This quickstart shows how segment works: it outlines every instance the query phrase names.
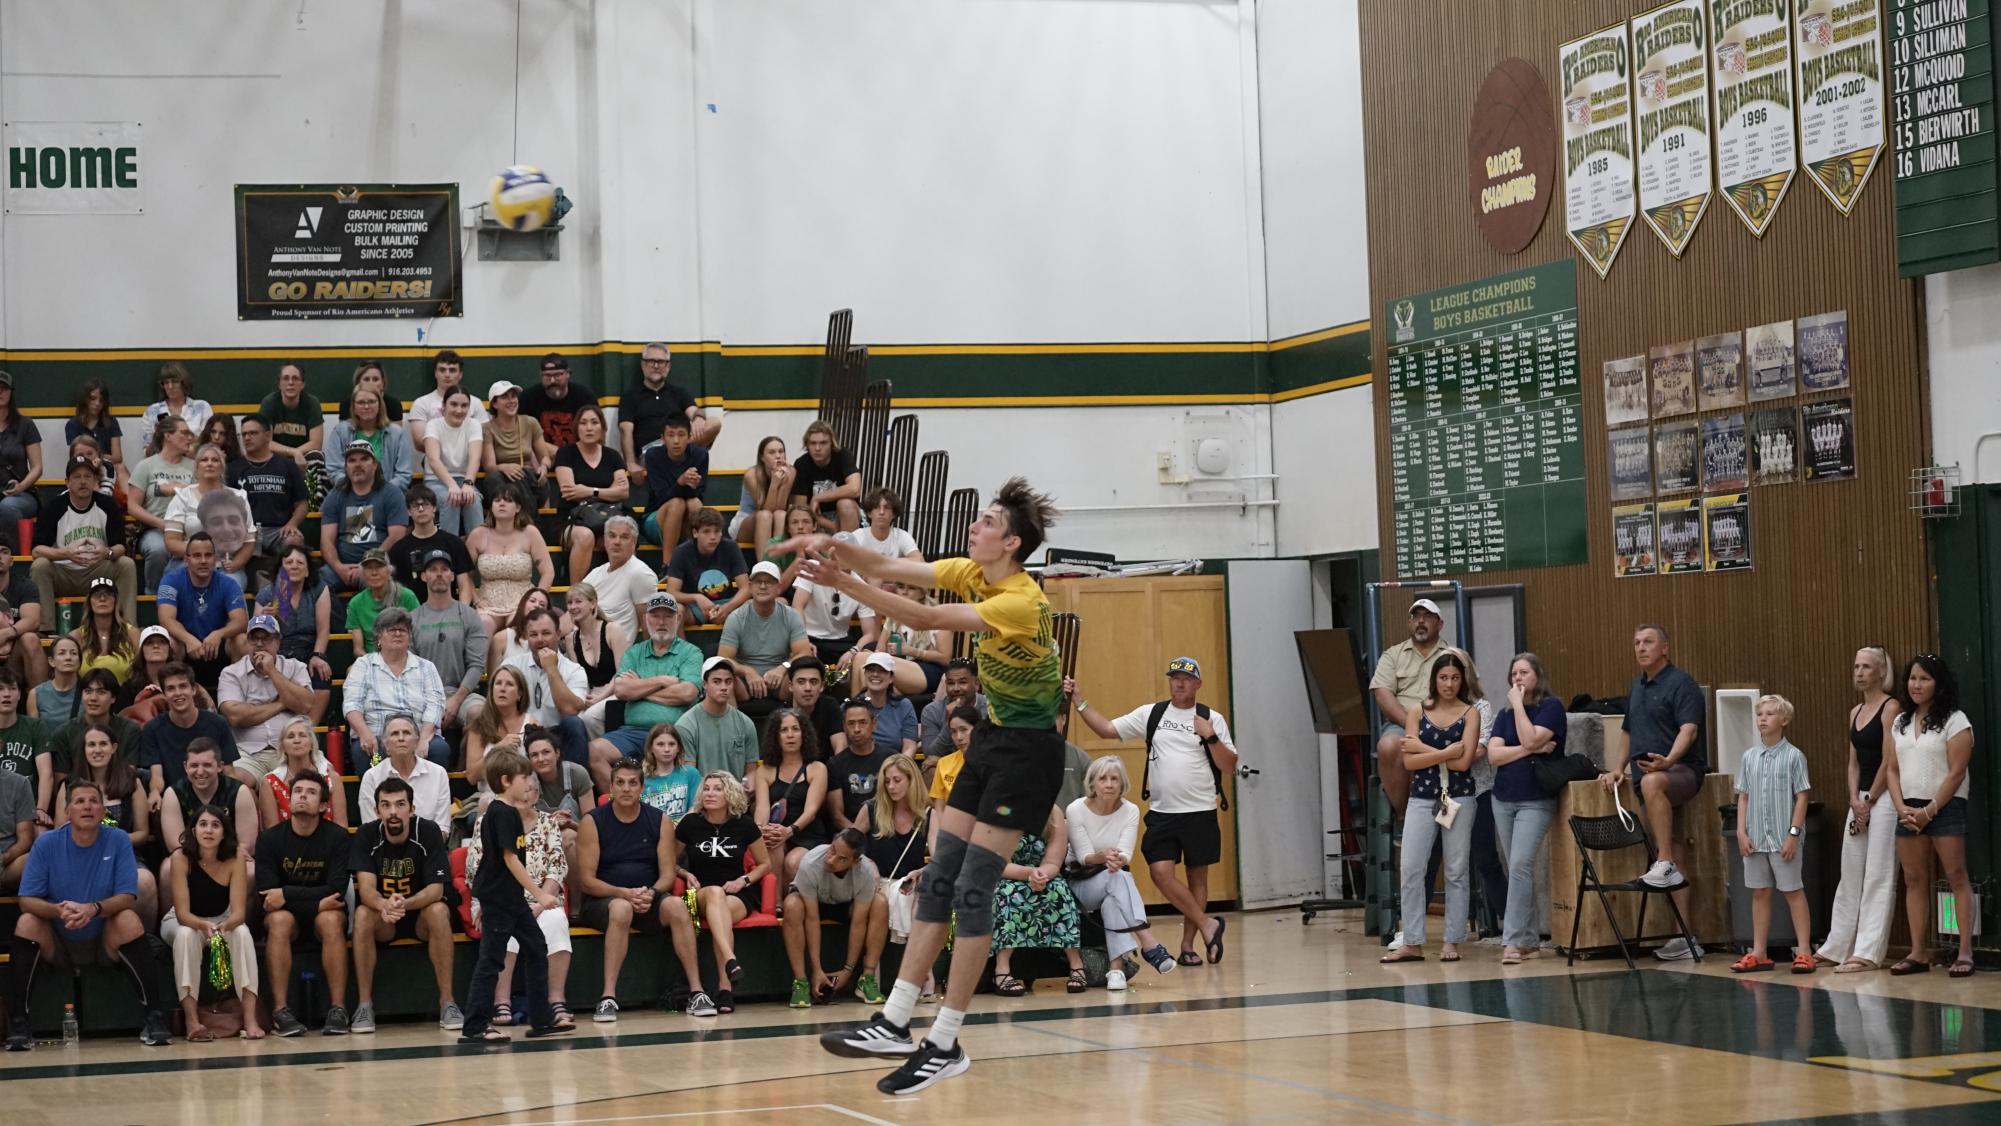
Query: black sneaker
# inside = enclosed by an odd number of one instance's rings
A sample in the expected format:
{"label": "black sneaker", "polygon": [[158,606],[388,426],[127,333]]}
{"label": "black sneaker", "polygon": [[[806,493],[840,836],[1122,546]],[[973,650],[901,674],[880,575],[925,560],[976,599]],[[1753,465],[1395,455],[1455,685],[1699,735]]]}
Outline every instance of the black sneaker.
{"label": "black sneaker", "polygon": [[158,1046],[170,1044],[172,1037],[167,1015],[161,1012],[148,1012],[144,1018],[140,1039],[141,1043],[148,1046]]}
{"label": "black sneaker", "polygon": [[877,1090],[890,1095],[910,1095],[921,1091],[939,1081],[964,1073],[971,1065],[962,1045],[955,1044],[951,1049],[941,1049],[927,1041],[920,1042],[916,1049],[896,1071],[878,1081]]}
{"label": "black sneaker", "polygon": [[289,1007],[276,1009],[272,1016],[273,1030],[279,1037],[298,1037],[308,1030]]}
{"label": "black sneaker", "polygon": [[24,1015],[15,1017],[5,1042],[5,1050],[9,1052],[26,1052],[32,1050],[33,1040],[26,1018]]}
{"label": "black sneaker", "polygon": [[323,1036],[347,1035],[350,1031],[350,1023],[348,1013],[344,1007],[336,1005],[328,1009],[324,1020]]}
{"label": "black sneaker", "polygon": [[851,1058],[867,1058],[886,1055],[910,1055],[918,1050],[907,1026],[897,1026],[888,1020],[879,1010],[869,1021],[856,1027],[831,1030],[820,1034],[820,1045],[830,1053]]}

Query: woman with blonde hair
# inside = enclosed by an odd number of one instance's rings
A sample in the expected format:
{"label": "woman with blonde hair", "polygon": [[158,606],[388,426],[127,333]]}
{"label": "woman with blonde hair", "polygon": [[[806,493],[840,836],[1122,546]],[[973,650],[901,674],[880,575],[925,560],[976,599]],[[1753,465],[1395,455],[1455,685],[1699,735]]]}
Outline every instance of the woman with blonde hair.
{"label": "woman with blonde hair", "polygon": [[[874,798],[860,810],[854,826],[866,835],[864,852],[875,865],[878,875],[876,894],[886,909],[872,915],[886,927],[888,942],[904,943],[913,925],[917,878],[929,859],[924,827],[930,811],[920,768],[911,756],[900,753],[891,755],[879,769]],[[879,948],[872,940],[870,948]]]}
{"label": "woman with blonde hair", "polygon": [[[589,581],[571,584],[566,595],[565,614],[567,629],[559,641],[558,649],[585,670],[588,690],[580,716],[590,739],[602,739],[607,726],[606,710],[612,702],[612,682],[618,673],[620,660],[631,643],[623,628],[604,614],[596,588]],[[610,775],[608,765],[599,780],[600,786],[608,791]]]}
{"label": "woman with blonde hair", "polygon": [[[734,1012],[733,988],[745,973],[734,952],[733,927],[748,915],[774,905],[763,904],[762,881],[773,870],[762,836],[749,815],[750,800],[739,781],[727,771],[713,771],[705,776],[697,793],[696,808],[679,822],[675,831],[682,866],[679,875],[696,894],[702,924],[709,932],[720,972],[719,989],[712,993],[720,1013]],[[702,991],[702,983],[690,982],[690,990]]]}
{"label": "woman with blonde hair", "polygon": [[474,560],[479,584],[475,607],[484,619],[490,633],[496,637],[506,627],[519,625],[525,596],[539,588],[546,605],[546,588],[554,581],[554,567],[545,538],[534,522],[533,507],[525,490],[517,484],[505,483],[493,488],[482,525],[473,529],[465,544]]}
{"label": "woman with blonde hair", "polygon": [[1826,940],[1814,954],[1819,961],[1834,965],[1836,974],[1880,969],[1888,946],[1890,929],[1894,921],[1897,874],[1896,831],[1898,817],[1889,804],[1889,777],[1882,765],[1896,754],[1892,729],[1904,709],[1894,693],[1894,665],[1883,647],[1867,646],[1857,650],[1852,663],[1852,684],[1862,699],[1850,709],[1847,726],[1848,742],[1845,835],[1841,853],[1841,878],[1831,909]]}
{"label": "woman with blonde hair", "polygon": [[290,780],[301,771],[312,770],[325,778],[328,786],[326,817],[345,828],[348,817],[342,781],[321,749],[311,721],[304,717],[294,717],[281,732],[276,749],[278,753],[277,763],[264,777],[264,785],[257,793],[262,827],[268,829],[290,818]]}
{"label": "woman with blonde hair", "polygon": [[1157,940],[1148,923],[1143,899],[1131,872],[1141,817],[1137,806],[1126,798],[1130,781],[1122,761],[1117,755],[1104,755],[1093,761],[1086,770],[1083,796],[1072,802],[1065,812],[1069,823],[1069,862],[1062,870],[1081,909],[1100,912],[1111,963],[1105,987],[1111,991],[1122,991],[1135,968],[1129,956],[1138,951],[1158,973],[1170,973],[1176,966],[1174,956]]}
{"label": "woman with blonde hair", "polygon": [[352,396],[350,414],[328,427],[325,446],[330,459],[337,454],[344,458],[347,446],[356,439],[367,441],[375,454],[379,467],[379,482],[390,486],[400,495],[409,487],[415,469],[416,455],[408,434],[387,410],[385,393],[368,386],[357,386]]}

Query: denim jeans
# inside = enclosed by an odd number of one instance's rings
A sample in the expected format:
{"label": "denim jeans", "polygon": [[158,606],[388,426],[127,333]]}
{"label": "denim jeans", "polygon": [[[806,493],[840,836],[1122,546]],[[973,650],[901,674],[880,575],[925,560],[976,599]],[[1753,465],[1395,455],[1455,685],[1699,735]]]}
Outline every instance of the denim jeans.
{"label": "denim jeans", "polygon": [[[526,993],[531,1009],[531,1026],[544,1029],[555,1022],[548,998],[548,948],[534,915],[518,890],[511,886],[503,889],[498,899],[481,899],[481,937],[465,1011],[465,1034],[481,1033],[490,1028],[495,1001],[494,992],[510,939],[519,944],[513,987]],[[493,857],[490,862],[501,863],[501,858]]]}
{"label": "denim jeans", "polygon": [[139,549],[143,557],[142,580],[142,593],[155,594],[166,569],[172,560],[166,549],[163,530],[149,527],[141,536]]}
{"label": "denim jeans", "polygon": [[1461,807],[1450,830],[1439,826],[1433,819],[1440,807],[1440,799],[1412,796],[1406,811],[1401,856],[1401,923],[1405,946],[1422,946],[1426,940],[1427,910],[1430,890],[1426,878],[1427,861],[1435,839],[1443,836],[1446,910],[1443,942],[1458,943],[1465,939],[1470,901],[1469,863],[1475,815],[1475,799],[1470,796],[1456,799]]}
{"label": "denim jeans", "polygon": [[[27,492],[19,495],[0,496],[0,526],[6,529],[5,535],[10,543],[19,535],[18,529],[19,522],[24,519],[31,520],[38,516],[40,509],[40,499],[31,487]],[[29,537],[22,537],[17,549],[20,554],[28,554],[32,545]]]}
{"label": "denim jeans", "polygon": [[448,486],[441,482],[426,479],[426,484],[437,498],[437,524],[443,530],[461,537],[468,536],[473,529],[481,526],[484,522],[482,499],[479,491],[475,487],[471,502],[464,507],[451,505],[447,499]]}
{"label": "denim jeans", "polygon": [[1496,826],[1508,863],[1508,894],[1502,929],[1503,945],[1532,950],[1539,946],[1540,940],[1535,904],[1536,872],[1546,861],[1545,838],[1556,813],[1557,802],[1554,798],[1515,802],[1496,799],[1493,804]]}

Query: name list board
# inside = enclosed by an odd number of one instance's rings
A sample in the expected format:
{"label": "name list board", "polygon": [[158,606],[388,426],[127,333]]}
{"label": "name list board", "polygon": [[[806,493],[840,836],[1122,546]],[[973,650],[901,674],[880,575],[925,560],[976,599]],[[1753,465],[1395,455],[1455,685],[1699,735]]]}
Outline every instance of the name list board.
{"label": "name list board", "polygon": [[1909,277],[1993,262],[2001,257],[2001,183],[1997,180],[1995,112],[1995,61],[1989,0],[1888,0],[1897,230],[1899,274]]}
{"label": "name list board", "polygon": [[1401,299],[1389,304],[1388,410],[1396,571],[1405,577],[1585,563],[1588,557],[1582,403],[1577,345],[1576,266],[1568,259],[1492,278]]}

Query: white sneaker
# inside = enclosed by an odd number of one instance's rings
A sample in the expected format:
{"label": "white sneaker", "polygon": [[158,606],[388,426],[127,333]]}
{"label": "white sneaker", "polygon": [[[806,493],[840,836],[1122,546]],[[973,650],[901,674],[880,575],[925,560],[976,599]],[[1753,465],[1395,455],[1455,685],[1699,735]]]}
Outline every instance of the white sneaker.
{"label": "white sneaker", "polygon": [[1398,930],[1387,945],[1391,948],[1398,948],[1404,946],[1404,931]]}
{"label": "white sneaker", "polygon": [[1125,972],[1115,969],[1108,972],[1106,978],[1106,989],[1113,992],[1124,991],[1127,987],[1127,978]]}
{"label": "white sneaker", "polygon": [[1690,960],[1706,952],[1698,943],[1691,948],[1691,944],[1679,936],[1668,941],[1654,951],[1654,956],[1660,961],[1669,961]]}
{"label": "white sneaker", "polygon": [[1659,860],[1640,878],[1648,885],[1658,888],[1676,888],[1687,882],[1680,871],[1670,860]]}

